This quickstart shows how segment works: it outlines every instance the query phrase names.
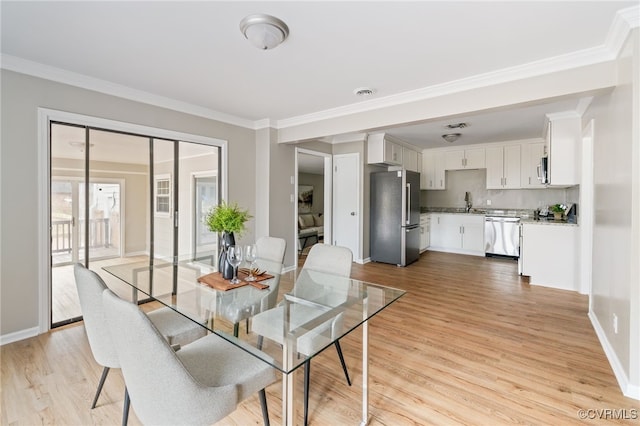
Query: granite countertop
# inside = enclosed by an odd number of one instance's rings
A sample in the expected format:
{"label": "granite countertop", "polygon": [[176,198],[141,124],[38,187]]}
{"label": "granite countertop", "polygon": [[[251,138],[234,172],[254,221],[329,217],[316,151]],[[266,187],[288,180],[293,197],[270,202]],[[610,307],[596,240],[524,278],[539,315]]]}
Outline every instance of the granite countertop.
{"label": "granite countertop", "polygon": [[577,219],[574,217],[568,219],[558,220],[554,220],[553,217],[548,218],[534,219],[534,210],[522,209],[500,209],[478,208],[473,208],[468,212],[463,208],[435,207],[421,207],[421,213],[437,213],[458,214],[481,215],[488,216],[511,217],[519,217],[521,223],[547,225],[574,226],[578,226]]}

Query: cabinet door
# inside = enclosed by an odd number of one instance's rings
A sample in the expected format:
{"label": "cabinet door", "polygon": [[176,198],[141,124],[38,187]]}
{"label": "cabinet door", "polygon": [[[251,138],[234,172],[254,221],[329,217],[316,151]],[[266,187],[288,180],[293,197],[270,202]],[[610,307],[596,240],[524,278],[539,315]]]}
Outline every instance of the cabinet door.
{"label": "cabinet door", "polygon": [[453,151],[446,151],[444,155],[444,170],[460,170],[465,168],[464,163],[464,150],[455,150]]}
{"label": "cabinet door", "polygon": [[520,145],[513,145],[509,146],[505,146],[504,149],[503,177],[504,175],[503,184],[503,188],[510,189],[516,189],[521,187],[520,183],[521,175],[521,149]]}
{"label": "cabinet door", "polygon": [[502,147],[488,147],[486,150],[486,185],[487,189],[502,189],[503,177],[504,152]]}
{"label": "cabinet door", "polygon": [[470,169],[477,169],[486,167],[485,154],[485,148],[475,148],[473,149],[466,149],[464,153],[465,158],[464,163],[465,168]]}
{"label": "cabinet door", "polygon": [[402,156],[403,160],[403,168],[410,171],[419,172],[418,165],[418,153],[415,151],[408,148],[403,148],[403,152]]}
{"label": "cabinet door", "polygon": [[521,188],[544,188],[545,186],[538,178],[538,169],[541,159],[545,153],[545,145],[544,141],[539,143],[525,144],[522,145],[521,160]]}
{"label": "cabinet door", "polygon": [[431,235],[431,246],[449,249],[460,249],[462,246],[462,230],[457,215],[443,214],[432,218],[431,225],[432,232]]}
{"label": "cabinet door", "polygon": [[384,156],[385,162],[393,164],[402,165],[403,161],[402,151],[403,147],[387,140],[384,140]]}
{"label": "cabinet door", "polygon": [[445,190],[445,157],[444,152],[440,151],[435,153],[434,158],[434,171],[433,175],[434,179],[434,185],[433,189]]}
{"label": "cabinet door", "polygon": [[421,182],[421,189],[434,189],[434,153],[427,150],[423,151],[422,159]]}
{"label": "cabinet door", "polygon": [[482,223],[479,224],[475,223],[465,223],[462,227],[462,249],[472,251],[478,253],[484,253],[484,224]]}

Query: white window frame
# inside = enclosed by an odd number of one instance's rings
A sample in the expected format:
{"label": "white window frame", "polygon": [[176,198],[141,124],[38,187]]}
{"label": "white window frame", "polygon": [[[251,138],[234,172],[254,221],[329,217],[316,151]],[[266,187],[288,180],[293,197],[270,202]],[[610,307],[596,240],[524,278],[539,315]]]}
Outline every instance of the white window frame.
{"label": "white window frame", "polygon": [[[157,217],[162,217],[167,218],[172,216],[172,184],[171,174],[159,174],[154,176],[154,215]],[[158,206],[158,200],[160,197],[164,197],[168,198],[168,211],[159,211]],[[159,194],[159,187],[158,183],[168,181],[168,194]]]}

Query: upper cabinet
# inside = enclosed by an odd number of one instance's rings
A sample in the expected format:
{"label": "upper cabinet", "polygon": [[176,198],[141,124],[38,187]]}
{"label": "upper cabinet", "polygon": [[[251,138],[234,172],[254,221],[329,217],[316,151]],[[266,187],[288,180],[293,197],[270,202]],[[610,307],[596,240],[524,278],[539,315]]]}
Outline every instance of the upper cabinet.
{"label": "upper cabinet", "polygon": [[549,186],[573,186],[579,184],[580,177],[579,174],[578,159],[580,155],[581,127],[580,116],[574,112],[548,114],[548,123],[545,138],[548,157],[547,163],[548,167],[547,173]]}
{"label": "upper cabinet", "polygon": [[546,145],[543,141],[538,143],[523,144],[521,148],[521,187],[529,189],[538,188],[545,188],[545,187],[540,176],[541,170],[541,160],[546,154]]}
{"label": "upper cabinet", "polygon": [[432,190],[445,190],[445,154],[443,151],[433,150],[424,150],[422,154],[421,189]]}
{"label": "upper cabinet", "polygon": [[393,140],[390,136],[382,133],[368,135],[368,164],[383,164],[395,166],[403,166],[403,146]]}
{"label": "upper cabinet", "polygon": [[485,148],[468,148],[470,149],[445,151],[445,170],[453,170],[476,169],[485,168]]}
{"label": "upper cabinet", "polygon": [[516,189],[521,187],[521,145],[513,145],[490,147],[486,147],[486,167],[487,171],[486,180],[486,185],[487,189]]}
{"label": "upper cabinet", "polygon": [[403,147],[402,162],[403,168],[407,170],[416,172],[420,172],[418,161],[418,152],[409,148]]}

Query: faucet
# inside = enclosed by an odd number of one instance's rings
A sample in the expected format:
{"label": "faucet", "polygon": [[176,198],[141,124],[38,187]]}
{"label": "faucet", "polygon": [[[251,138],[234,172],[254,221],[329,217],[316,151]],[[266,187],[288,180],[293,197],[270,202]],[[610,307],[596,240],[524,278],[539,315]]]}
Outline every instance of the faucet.
{"label": "faucet", "polygon": [[469,213],[472,207],[471,196],[470,192],[465,192],[465,197],[464,199],[466,203],[466,212]]}

